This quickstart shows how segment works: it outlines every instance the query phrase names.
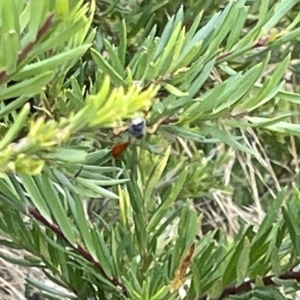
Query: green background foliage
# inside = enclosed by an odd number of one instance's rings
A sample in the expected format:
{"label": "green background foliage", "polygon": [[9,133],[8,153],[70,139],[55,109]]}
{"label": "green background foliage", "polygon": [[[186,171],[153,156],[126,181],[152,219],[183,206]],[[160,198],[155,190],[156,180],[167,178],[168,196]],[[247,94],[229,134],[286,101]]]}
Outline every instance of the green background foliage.
{"label": "green background foliage", "polygon": [[[299,289],[298,280],[300,213],[298,183],[299,109],[300,97],[298,88],[299,66],[298,60],[300,29],[299,0],[182,1],[124,1],[13,0],[0,4],[0,115],[1,119],[0,164],[0,245],[28,252],[23,257],[10,257],[0,251],[0,257],[15,264],[39,268],[58,288],[53,288],[29,277],[26,284],[38,291],[40,299],[202,299],[291,299]],[[116,143],[128,140],[127,125],[137,116],[147,121],[147,135],[141,140],[131,138],[131,143],[120,157],[113,158],[110,151]]]}

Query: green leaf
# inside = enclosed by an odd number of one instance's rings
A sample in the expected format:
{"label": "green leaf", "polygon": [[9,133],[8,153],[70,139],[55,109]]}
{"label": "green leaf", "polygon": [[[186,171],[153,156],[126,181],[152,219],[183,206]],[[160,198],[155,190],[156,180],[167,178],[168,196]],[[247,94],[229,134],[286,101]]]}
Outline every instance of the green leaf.
{"label": "green leaf", "polygon": [[166,69],[166,74],[170,74],[175,71],[176,71],[176,68],[179,63],[179,57],[183,48],[185,39],[185,28],[184,28],[180,31],[175,47],[174,52],[172,56],[172,59],[167,70]]}
{"label": "green leaf", "polygon": [[272,248],[270,260],[272,267],[272,271],[276,276],[280,276],[280,274],[282,270],[281,266],[280,259],[278,252],[278,250],[276,246],[273,246]]}
{"label": "green leaf", "polygon": [[300,256],[300,224],[299,219],[300,209],[299,200],[300,196],[298,191],[296,191],[293,196],[292,200],[288,201],[287,208],[283,207],[282,206],[282,211],[287,227],[288,231],[294,247],[297,256]]}
{"label": "green leaf", "polygon": [[283,191],[279,192],[275,200],[273,200],[272,205],[269,209],[267,214],[263,221],[262,222],[254,239],[255,241],[259,239],[260,237],[266,233],[266,232],[272,225],[276,219],[277,216],[283,202],[286,196],[287,191],[285,190],[281,190]]}
{"label": "green leaf", "polygon": [[161,54],[158,59],[155,63],[155,71],[156,71],[154,76],[157,77],[161,75],[166,73],[169,68],[170,58],[171,57],[173,56],[174,48],[176,49],[176,46],[178,41],[178,37],[182,28],[182,24],[180,21],[173,30],[168,40],[163,49]]}
{"label": "green leaf", "polygon": [[192,39],[196,32],[196,31],[199,27],[200,22],[203,16],[203,11],[200,11],[196,16],[191,27],[189,29],[185,36],[185,40],[187,44]]}
{"label": "green leaf", "polygon": [[1,178],[0,183],[0,188],[1,194],[3,194],[9,198],[15,201],[20,201],[21,203],[23,199],[19,199],[17,192],[14,187],[13,183],[9,180],[9,177],[4,177],[6,178]]}
{"label": "green leaf", "polygon": [[[154,247],[154,245],[157,241],[158,238],[165,232],[166,232],[166,228],[171,225],[172,225],[172,222],[178,217],[180,217],[181,211],[181,209],[177,209],[168,216],[165,217],[166,219],[161,220],[161,222],[160,226],[157,230],[153,236],[149,245],[150,248]],[[149,226],[152,226],[152,228],[155,224],[153,220],[152,223],[148,225],[148,227],[147,231],[150,232]]]}
{"label": "green leaf", "polygon": [[277,123],[266,127],[268,130],[285,134],[295,136],[300,137],[300,125],[281,121]]}
{"label": "green leaf", "polygon": [[[98,186],[110,186],[119,184],[123,184],[129,181],[129,179],[111,179],[103,180],[93,179],[89,179],[89,182],[92,183],[93,183]],[[77,182],[83,184],[84,186],[85,179],[83,179],[79,177],[76,178]],[[91,176],[88,177],[90,178],[93,174],[94,173],[90,173]]]}
{"label": "green leaf", "polygon": [[189,205],[184,205],[181,210],[180,221],[178,226],[178,230],[176,242],[172,254],[170,268],[170,274],[173,278],[175,271],[180,267],[180,263],[187,251],[192,245],[195,241],[199,224],[196,212],[194,208],[187,206]]}
{"label": "green leaf", "polygon": [[201,130],[196,131],[196,129],[191,129],[180,126],[172,125],[174,126],[163,126],[163,130],[176,136],[177,136],[200,143],[205,143],[203,144],[210,143],[217,143],[219,140],[215,138],[206,138],[202,132],[199,131]]}
{"label": "green leaf", "polygon": [[183,92],[178,89],[175,87],[169,84],[165,84],[164,87],[167,91],[173,95],[176,95],[174,96],[179,97],[187,96],[190,94],[187,92]]}
{"label": "green leaf", "polygon": [[159,43],[155,53],[153,57],[153,59],[156,59],[163,51],[168,42],[169,38],[171,35],[175,26],[176,26],[174,22],[175,17],[173,15],[169,20],[165,27],[159,40]]}
{"label": "green leaf", "polygon": [[207,49],[210,53],[214,53],[216,51],[220,44],[230,31],[232,27],[232,25],[235,20],[237,16],[237,12],[236,7],[238,2],[231,1],[233,2],[228,2],[228,3],[222,12],[218,19],[217,25],[214,32]]}
{"label": "green leaf", "polygon": [[237,274],[237,264],[238,262],[244,247],[244,239],[246,238],[244,238],[242,239],[233,245],[232,253],[228,252],[229,256],[231,253],[230,259],[231,260],[227,261],[226,267],[222,273],[223,274],[222,279],[223,284],[225,285],[229,285],[235,278]]}
{"label": "green leaf", "polygon": [[114,69],[104,58],[99,52],[92,48],[91,51],[91,53],[92,57],[96,64],[99,70],[100,70],[104,73],[109,75],[112,82],[115,86],[119,86],[120,85],[125,86],[125,82],[121,75],[117,73]]}
{"label": "green leaf", "polygon": [[63,52],[59,54],[51,56],[50,58],[45,59],[38,62],[27,65],[14,75],[14,80],[20,80],[38,74],[43,73],[47,74],[47,71],[63,66],[73,60],[77,60],[90,48],[91,44],[87,44]]}
{"label": "green leaf", "polygon": [[239,143],[234,136],[230,135],[227,131],[218,129],[219,128],[207,126],[203,126],[202,131],[203,129],[204,134],[208,134],[215,138],[220,139],[218,140],[238,150],[254,155],[256,155],[256,152],[253,150]]}
{"label": "green leaf", "polygon": [[110,62],[111,60],[111,65],[115,72],[119,74],[122,78],[125,77],[124,67],[123,66],[118,56],[118,52],[116,48],[115,47],[111,45],[109,41],[105,39],[104,42],[106,48],[108,52],[109,58]]}
{"label": "green leaf", "polygon": [[17,1],[13,0],[5,4],[2,8],[1,40],[1,52],[0,57],[3,56],[1,60],[5,62],[4,66],[7,70],[9,74],[15,71],[17,64],[18,57],[19,53],[20,43],[19,37],[20,39],[19,16],[19,11]]}
{"label": "green leaf", "polygon": [[218,299],[220,296],[223,290],[223,286],[222,279],[220,278],[215,281],[213,285],[209,291],[208,296],[209,294],[210,299]]}
{"label": "green leaf", "polygon": [[144,196],[145,202],[147,203],[150,201],[151,197],[152,194],[155,187],[159,181],[164,170],[167,164],[171,151],[171,147],[169,146],[165,152],[165,153],[161,159],[159,164],[157,164],[153,170],[152,174],[150,176],[146,185]]}
{"label": "green leaf", "polygon": [[281,100],[286,101],[297,104],[300,104],[300,94],[296,93],[294,93],[286,91],[280,91],[278,94],[278,96]]}
{"label": "green leaf", "polygon": [[19,258],[14,258],[10,255],[5,254],[0,252],[0,258],[1,258],[8,262],[12,264],[21,266],[26,267],[39,267],[39,264],[33,264],[33,263],[23,259]]}
{"label": "green leaf", "polygon": [[[231,108],[232,106],[237,104],[237,102],[241,101],[245,95],[247,95],[261,75],[266,66],[269,61],[270,57],[270,52],[263,62],[256,65],[245,73],[242,77],[238,78],[237,76],[236,81],[237,79],[236,86],[235,84],[236,89],[225,102],[219,106],[214,109],[214,114],[216,114],[226,108]],[[234,114],[234,109],[232,112],[233,116]]]}
{"label": "green leaf", "polygon": [[86,160],[87,154],[85,151],[81,150],[72,149],[68,148],[61,148],[54,152],[46,155],[46,158],[51,160],[55,160],[72,163],[82,163]]}
{"label": "green leaf", "polygon": [[19,174],[22,184],[23,184],[26,191],[29,195],[30,199],[38,210],[42,215],[48,222],[52,223],[51,212],[50,214],[46,200],[42,195],[39,189],[34,180],[31,176],[23,174]]}
{"label": "green leaf", "polygon": [[47,4],[48,1],[42,0],[33,0],[29,2],[30,14],[29,22],[28,26],[29,30],[29,42],[32,42],[36,40],[37,34],[40,27],[46,15],[46,13],[49,8]]}
{"label": "green leaf", "polygon": [[36,45],[36,46],[32,51],[32,55],[37,55],[41,53],[43,53],[50,49],[54,49],[61,45],[66,41],[68,41],[77,34],[78,34],[78,30],[79,32],[85,24],[84,18],[80,18],[82,19],[77,20],[71,24],[66,28],[63,27],[62,30],[57,32],[56,35],[52,35],[40,44]]}
{"label": "green leaf", "polygon": [[152,216],[148,224],[147,229],[149,233],[152,233],[167,213],[171,206],[172,207],[183,187],[186,181],[187,176],[189,172],[187,168],[186,168],[181,171],[178,180],[175,181],[169,194]]}
{"label": "green leaf", "polygon": [[[281,121],[286,119],[291,116],[291,113],[284,113],[272,118],[250,117],[246,117],[244,118],[248,121],[240,121],[224,120],[224,124],[225,124],[232,127],[243,128],[251,127],[253,128],[258,127],[258,128],[270,126],[276,124]],[[249,121],[250,123],[246,122]]]}
{"label": "green leaf", "polygon": [[238,11],[237,14],[235,25],[231,30],[231,31],[227,40],[226,46],[226,50],[227,48],[229,50],[235,46],[239,39],[242,35],[242,32],[244,28],[246,20],[247,20],[249,9],[248,7],[243,6],[243,1],[241,1],[241,6]]}
{"label": "green leaf", "polygon": [[8,146],[8,144],[12,142],[23,128],[27,121],[27,118],[30,110],[30,106],[31,105],[28,104],[24,105],[21,111],[17,116],[16,120],[8,130],[5,135],[2,139],[0,143],[0,149],[3,149]]}
{"label": "green leaf", "polygon": [[[245,77],[240,74],[236,74],[226,81],[218,85],[213,89],[207,92],[199,99],[192,104],[184,113],[182,117],[183,122],[192,122],[199,119],[203,114],[206,118],[207,113],[213,113],[217,110],[220,105],[222,105],[220,109],[221,110],[228,107],[235,102],[241,97],[245,94],[245,90],[240,89],[242,83]],[[247,82],[249,86],[247,87],[248,89],[252,86],[253,76],[254,75],[254,77],[258,75],[258,70],[253,69],[254,74],[246,74],[248,76]],[[230,99],[233,95],[233,100]]]}
{"label": "green leaf", "polygon": [[18,83],[6,88],[2,87],[0,87],[0,100],[5,100],[11,98],[23,96],[23,97],[27,96],[28,98],[34,96],[42,91],[43,88],[52,80],[54,76],[54,72],[50,71],[49,71],[42,74],[36,76],[30,79],[24,80],[19,83]]}
{"label": "green leaf", "polygon": [[265,287],[255,289],[253,292],[253,295],[254,299],[271,300],[275,300],[273,299],[280,300],[286,300],[287,298],[283,296],[277,288],[273,286],[263,286]]}
{"label": "green leaf", "polygon": [[121,36],[120,43],[118,49],[118,54],[120,61],[121,65],[124,66],[125,64],[126,55],[127,43],[127,32],[126,23],[124,19],[123,19],[121,24],[122,24]]}
{"label": "green leaf", "polygon": [[93,180],[78,178],[77,177],[77,181],[79,181],[82,186],[95,193],[95,197],[97,194],[98,196],[101,195],[101,196],[110,198],[114,199],[118,199],[118,196],[114,193],[110,191],[95,184],[95,181]]}
{"label": "green leaf", "polygon": [[273,72],[271,77],[268,78],[262,87],[258,94],[245,101],[235,109],[233,110],[233,114],[238,114],[244,111],[249,112],[259,107],[274,98],[277,94],[282,88],[279,84],[279,82],[283,76],[290,62],[290,55],[288,55],[277,67],[275,71]]}
{"label": "green leaf", "polygon": [[248,237],[246,236],[244,239],[243,244],[243,248],[238,259],[236,268],[237,280],[237,286],[241,285],[244,281],[247,275],[248,268],[249,266],[250,256],[250,242]]}
{"label": "green leaf", "polygon": [[100,261],[99,262],[103,269],[105,273],[108,277],[112,277],[113,270],[112,259],[111,255],[110,250],[106,244],[106,242],[104,238],[103,232],[100,232],[94,228],[91,231],[91,236],[93,244],[93,246],[96,252],[96,257],[97,257],[96,261]]}
{"label": "green leaf", "polygon": [[70,244],[74,246],[76,245],[76,241],[75,234],[70,221],[67,216],[66,209],[62,204],[63,198],[61,199],[58,193],[53,184],[48,177],[42,174],[39,181],[39,189],[45,196],[47,200],[47,204],[53,216],[59,227]]}
{"label": "green leaf", "polygon": [[21,96],[19,97],[7,105],[5,105],[4,100],[1,104],[0,113],[0,118],[4,118],[3,117],[8,115],[11,112],[21,107],[28,101],[29,97]]}
{"label": "green leaf", "polygon": [[55,289],[51,286],[46,285],[42,282],[30,277],[26,278],[26,280],[31,285],[39,290],[47,292],[51,295],[55,295],[61,297],[62,297],[65,299],[75,299],[78,298],[74,296],[74,295],[63,292],[61,290]]}
{"label": "green leaf", "polygon": [[165,286],[165,287],[160,288],[152,297],[151,295],[151,300],[163,300],[167,298],[165,297],[168,297],[169,292],[169,288]]}
{"label": "green leaf", "polygon": [[69,0],[56,0],[55,11],[58,17],[63,19],[68,15],[69,11]]}
{"label": "green leaf", "polygon": [[287,0],[283,2],[281,1],[280,1],[274,5],[274,9],[272,9],[272,14],[270,15],[271,17],[264,25],[262,29],[263,32],[268,32],[277,25],[277,23],[281,20],[283,16],[287,14],[298,2],[297,0]]}

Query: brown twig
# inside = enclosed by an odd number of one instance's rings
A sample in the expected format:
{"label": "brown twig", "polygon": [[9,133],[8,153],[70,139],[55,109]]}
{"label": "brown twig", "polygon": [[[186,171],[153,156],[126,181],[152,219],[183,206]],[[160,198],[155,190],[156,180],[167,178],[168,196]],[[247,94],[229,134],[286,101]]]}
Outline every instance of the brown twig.
{"label": "brown twig", "polygon": [[[48,16],[48,17],[44,23],[40,28],[37,33],[36,39],[33,41],[28,43],[22,50],[19,54],[18,57],[17,63],[18,65],[26,58],[28,54],[36,43],[38,41],[45,35],[51,26],[53,22],[53,19],[54,15],[52,14]],[[0,71],[0,84],[4,82],[7,78],[7,70],[4,70]]]}
{"label": "brown twig", "polygon": [[36,208],[29,208],[28,210],[29,214],[39,221],[47,227],[53,232],[57,235],[63,239],[68,243],[70,247],[76,251],[84,258],[88,261],[96,268],[100,271],[103,276],[115,286],[121,289],[122,293],[126,296],[127,296],[127,292],[125,286],[115,278],[114,277],[110,278],[105,272],[103,268],[100,263],[93,258],[91,254],[86,251],[83,247],[78,244],[77,243],[75,247],[70,243],[64,235],[60,228],[55,224],[52,224],[45,219]]}
{"label": "brown twig", "polygon": [[39,29],[35,40],[27,44],[20,53],[18,57],[18,64],[19,64],[24,60],[35,44],[38,41],[45,35],[51,26],[53,22],[53,14],[50,14],[44,23]]}
{"label": "brown twig", "polygon": [[3,82],[7,75],[7,70],[4,70],[0,71],[0,84]]}
{"label": "brown twig", "polygon": [[[252,288],[251,283],[252,285],[255,281],[254,279],[244,282],[244,283],[237,287],[234,285],[229,286],[224,289],[221,295],[218,299],[220,300],[230,295],[235,295],[250,291]],[[299,282],[300,282],[300,272],[291,271],[287,271],[279,276],[278,278],[284,280],[289,280],[293,279]],[[275,275],[269,275],[271,276],[266,276],[262,279],[265,286],[270,285],[275,285],[275,283],[273,279]],[[207,295],[203,295],[197,300],[207,300],[208,296]]]}

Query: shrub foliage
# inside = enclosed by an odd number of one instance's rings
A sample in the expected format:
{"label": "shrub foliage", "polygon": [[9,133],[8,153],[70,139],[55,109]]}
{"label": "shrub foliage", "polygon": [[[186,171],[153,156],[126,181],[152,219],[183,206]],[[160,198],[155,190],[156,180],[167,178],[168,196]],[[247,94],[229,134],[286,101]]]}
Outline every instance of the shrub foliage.
{"label": "shrub foliage", "polygon": [[[57,286],[57,290],[29,277],[26,283],[38,289],[41,299],[139,299],[143,300],[188,299],[290,299],[299,288],[300,274],[297,267],[300,254],[300,213],[297,148],[300,131],[299,119],[298,64],[300,29],[299,0],[159,1],[149,0],[139,1],[11,0],[0,2],[0,106],[1,128],[0,155],[0,244],[13,249],[24,249],[29,254],[22,257],[9,257],[0,252],[0,257],[19,265],[40,268]],[[130,138],[126,129],[134,117],[146,118],[148,134],[142,139]],[[246,207],[257,207],[252,222],[245,218]],[[127,147],[119,157],[112,157],[111,149]],[[225,208],[229,201],[237,211]],[[210,222],[218,217],[220,221]]]}

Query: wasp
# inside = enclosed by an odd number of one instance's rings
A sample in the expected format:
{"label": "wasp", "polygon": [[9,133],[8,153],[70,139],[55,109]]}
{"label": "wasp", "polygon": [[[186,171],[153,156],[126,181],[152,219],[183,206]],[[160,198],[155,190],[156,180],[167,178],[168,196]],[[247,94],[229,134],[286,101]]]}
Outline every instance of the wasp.
{"label": "wasp", "polygon": [[147,130],[150,134],[156,132],[159,126],[162,125],[166,125],[172,123],[176,123],[179,119],[175,117],[164,117],[156,121],[154,124],[147,126],[146,120],[143,118],[137,117],[139,118],[135,118],[126,126],[120,129],[115,129],[115,134],[117,135],[125,131],[129,132],[129,137],[127,141],[124,141],[117,144],[112,147],[111,151],[111,155],[115,158],[119,157],[126,150],[129,145],[131,141],[131,137],[135,137],[134,138],[139,140],[144,138]]}
{"label": "wasp", "polygon": [[[158,120],[155,124],[147,126],[147,123],[145,119],[140,117],[138,117],[131,120],[131,122],[125,125],[120,127],[114,128],[114,135],[118,135],[124,132],[128,132],[129,136],[127,140],[114,145],[111,150],[111,154],[113,158],[117,158],[122,155],[122,153],[126,150],[129,145],[131,141],[131,136],[138,140],[140,140],[145,137],[147,130],[150,134],[156,132],[156,131],[160,124],[166,125],[172,123],[176,123],[179,119],[175,117],[165,117]],[[83,164],[78,172],[74,175],[73,179],[77,178],[83,168]]]}
{"label": "wasp", "polygon": [[142,118],[136,118],[131,121],[131,122],[126,130],[130,135],[127,141],[118,143],[119,144],[114,145],[111,151],[112,156],[115,158],[119,157],[126,149],[130,143],[131,141],[131,136],[132,136],[137,139],[142,139],[146,134],[146,120]]}
{"label": "wasp", "polygon": [[[115,158],[119,157],[126,149],[130,143],[131,141],[131,137],[133,137],[139,140],[143,138],[146,134],[146,120],[142,118],[139,117],[137,118],[132,119],[131,123],[128,124],[124,126],[118,127],[114,129],[114,135],[118,135],[124,132],[128,132],[130,136],[129,137],[127,141],[118,143],[112,147],[111,151],[111,155]],[[81,172],[83,168],[83,164],[78,172],[77,172],[73,178],[74,179],[78,177],[78,176]]]}

